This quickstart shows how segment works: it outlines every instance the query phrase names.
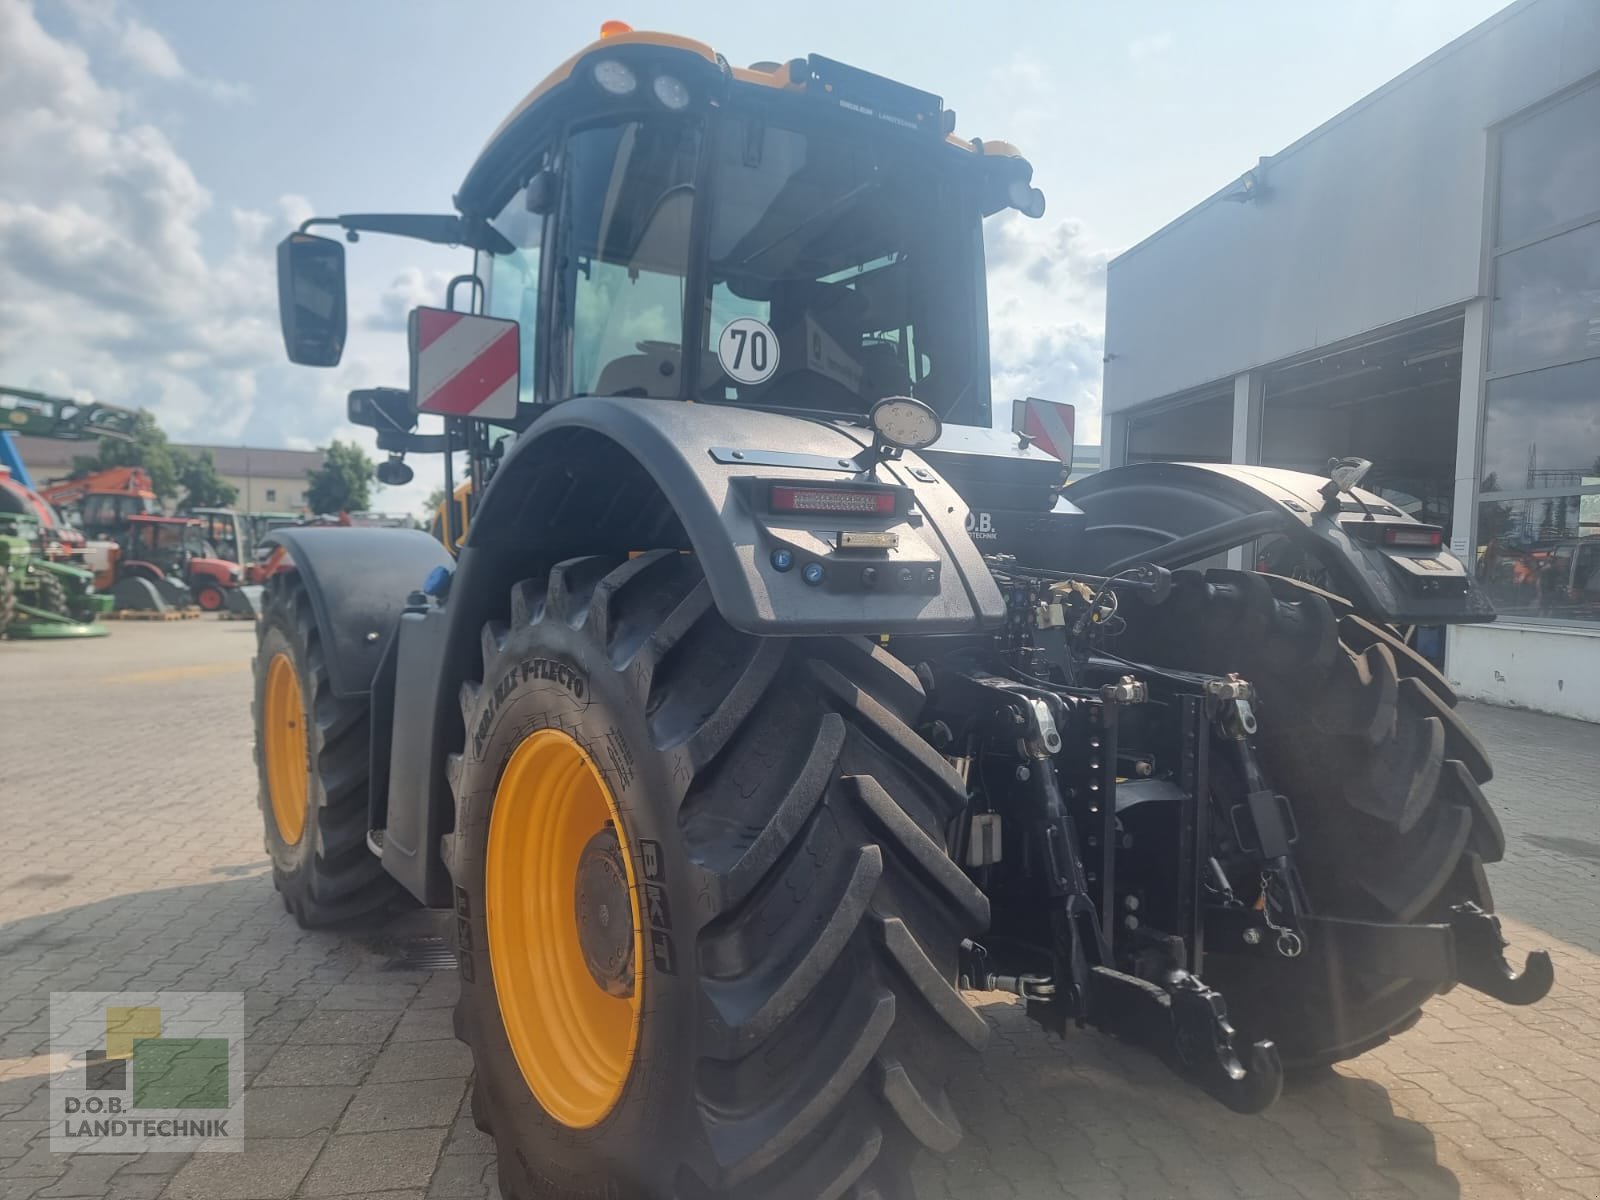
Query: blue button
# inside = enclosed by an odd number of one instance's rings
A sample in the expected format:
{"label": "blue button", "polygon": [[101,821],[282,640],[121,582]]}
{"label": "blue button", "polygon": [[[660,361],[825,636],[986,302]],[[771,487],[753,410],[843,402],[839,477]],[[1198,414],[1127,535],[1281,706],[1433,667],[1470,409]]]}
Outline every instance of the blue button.
{"label": "blue button", "polygon": [[438,598],[442,598],[448,593],[451,580],[451,572],[449,568],[441,565],[432,569],[424,581],[422,589],[425,594]]}
{"label": "blue button", "polygon": [[825,569],[821,563],[813,562],[806,565],[802,571],[802,576],[806,584],[816,586],[822,584],[825,574]]}
{"label": "blue button", "polygon": [[778,549],[771,553],[770,560],[772,567],[779,572],[787,572],[792,568],[794,560],[793,553],[787,549]]}

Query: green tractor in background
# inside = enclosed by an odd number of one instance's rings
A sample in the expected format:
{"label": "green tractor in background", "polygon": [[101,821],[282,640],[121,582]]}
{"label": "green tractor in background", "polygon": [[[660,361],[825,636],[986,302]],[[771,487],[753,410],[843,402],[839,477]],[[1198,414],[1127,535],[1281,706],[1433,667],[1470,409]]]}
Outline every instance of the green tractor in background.
{"label": "green tractor in background", "polygon": [[0,638],[23,639],[101,637],[110,632],[95,619],[110,609],[111,597],[95,593],[92,572],[81,566],[48,560],[40,551],[41,529],[33,520],[12,514],[0,514]]}

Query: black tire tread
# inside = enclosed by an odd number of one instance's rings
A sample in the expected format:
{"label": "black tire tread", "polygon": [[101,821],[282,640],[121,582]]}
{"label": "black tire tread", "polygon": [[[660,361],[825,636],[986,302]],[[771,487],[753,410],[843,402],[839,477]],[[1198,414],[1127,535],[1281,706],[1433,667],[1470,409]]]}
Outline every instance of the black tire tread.
{"label": "black tire tread", "polygon": [[[1348,601],[1300,581],[1250,572],[1216,570],[1175,572],[1173,604],[1135,611],[1121,655],[1161,665],[1207,671],[1237,671],[1257,685],[1261,728],[1255,743],[1269,778],[1293,800],[1302,833],[1296,854],[1317,912],[1396,923],[1435,919],[1452,904],[1470,900],[1492,908],[1482,865],[1504,853],[1504,835],[1478,784],[1491,777],[1488,755],[1455,710],[1456,696],[1441,674],[1393,631],[1357,615]],[[1278,1040],[1286,1062],[1299,1067],[1323,1065],[1362,1053],[1413,1024],[1430,988],[1348,972],[1335,989],[1322,976],[1255,977],[1250,959],[1212,955],[1206,974],[1231,997],[1242,997],[1240,1024],[1258,1021]],[[1337,633],[1334,656],[1326,654],[1329,625]],[[1251,996],[1272,998],[1251,1013]]]}
{"label": "black tire tread", "polygon": [[[313,768],[305,837],[315,838],[313,849],[300,870],[291,875],[274,865],[273,878],[287,909],[303,927],[313,928],[348,922],[405,901],[404,894],[367,846],[370,712],[366,699],[340,699],[333,692],[309,595],[295,572],[272,576],[265,591],[257,641],[276,625],[297,649],[311,686],[312,702],[307,709],[309,753]],[[274,820],[260,748],[260,702],[256,703],[259,803],[270,832]],[[268,665],[258,653],[256,670],[263,673]]]}
{"label": "black tire tread", "polygon": [[[690,1100],[704,1153],[689,1150],[669,1176],[680,1197],[776,1197],[797,1200],[909,1195],[909,1166],[917,1146],[946,1152],[961,1135],[942,1084],[953,1056],[982,1046],[989,1028],[954,987],[959,943],[987,928],[988,902],[947,856],[941,832],[966,801],[960,780],[911,728],[925,701],[915,675],[865,639],[760,640],[724,624],[691,557],[659,550],[625,559],[579,559],[556,565],[546,582],[526,581],[511,590],[508,631],[492,624],[482,640],[486,657],[517,643],[519,627],[560,619],[594,642],[642,705],[657,750],[689,763],[676,818],[706,911],[693,949],[705,1007]],[[494,1129],[493,1088],[474,1088],[475,1120]],[[483,700],[477,683],[460,692],[464,718],[471,728]],[[464,991],[457,1028],[471,1045],[477,1020]],[[514,1173],[501,1170],[507,1200],[524,1200]],[[463,774],[459,761],[446,771],[455,787]],[[502,1163],[513,1148],[497,1130]],[[456,869],[462,847],[452,844],[447,860]]]}

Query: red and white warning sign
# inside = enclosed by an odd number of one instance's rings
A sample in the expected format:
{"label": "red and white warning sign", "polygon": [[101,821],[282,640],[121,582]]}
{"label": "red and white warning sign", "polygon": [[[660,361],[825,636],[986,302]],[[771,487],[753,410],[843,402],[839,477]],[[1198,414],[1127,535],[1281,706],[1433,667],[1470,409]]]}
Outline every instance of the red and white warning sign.
{"label": "red and white warning sign", "polygon": [[1024,400],[1013,400],[1013,431],[1028,438],[1041,449],[1069,466],[1072,461],[1075,426],[1075,407],[1069,403],[1055,402],[1030,397]]}
{"label": "red and white warning sign", "polygon": [[510,420],[516,416],[519,390],[520,343],[517,321],[426,307],[412,310],[409,327],[412,389],[418,411],[437,415],[481,419]]}

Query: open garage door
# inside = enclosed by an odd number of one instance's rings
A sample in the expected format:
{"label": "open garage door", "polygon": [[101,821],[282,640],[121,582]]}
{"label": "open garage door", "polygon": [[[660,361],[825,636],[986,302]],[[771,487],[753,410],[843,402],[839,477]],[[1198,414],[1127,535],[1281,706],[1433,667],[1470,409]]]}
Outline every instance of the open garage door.
{"label": "open garage door", "polygon": [[1451,530],[1464,321],[1457,312],[1418,327],[1390,332],[1339,352],[1271,371],[1264,384],[1261,457],[1263,464],[1325,474],[1329,458],[1355,456],[1369,459],[1374,465],[1364,484],[1418,519]]}

